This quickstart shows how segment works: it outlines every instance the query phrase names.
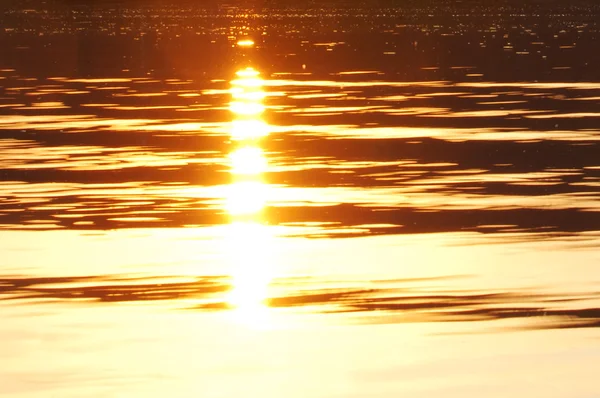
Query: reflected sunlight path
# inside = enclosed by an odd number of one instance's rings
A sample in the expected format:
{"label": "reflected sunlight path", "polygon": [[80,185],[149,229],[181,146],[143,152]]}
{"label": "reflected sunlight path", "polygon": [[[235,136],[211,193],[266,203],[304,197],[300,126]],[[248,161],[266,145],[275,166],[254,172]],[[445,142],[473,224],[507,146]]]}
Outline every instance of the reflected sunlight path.
{"label": "reflected sunlight path", "polygon": [[261,119],[265,108],[263,102],[265,96],[262,79],[259,72],[253,68],[249,67],[236,72],[236,78],[231,81],[231,96],[230,109],[234,116],[231,125],[230,135],[233,148],[228,157],[231,176],[231,182],[228,188],[225,207],[230,217],[230,223],[227,227],[226,247],[232,271],[232,289],[227,298],[228,305],[234,309],[235,318],[245,324],[257,327],[265,326],[267,322],[268,309],[265,302],[268,297],[268,287],[272,278],[273,266],[273,248],[271,231],[265,223],[263,211],[268,198],[268,187],[264,174],[269,166],[260,140],[268,134],[268,125]]}

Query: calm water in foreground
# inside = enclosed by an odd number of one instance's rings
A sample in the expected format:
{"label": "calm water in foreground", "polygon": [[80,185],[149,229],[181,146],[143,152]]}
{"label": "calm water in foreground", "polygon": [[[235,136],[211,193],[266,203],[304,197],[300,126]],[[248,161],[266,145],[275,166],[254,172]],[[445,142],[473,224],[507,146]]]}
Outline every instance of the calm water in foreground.
{"label": "calm water in foreground", "polygon": [[169,8],[124,9],[56,6],[47,12],[3,10],[0,49],[0,397],[299,397],[597,397],[600,344],[600,73],[598,9],[588,8],[535,12],[531,10],[450,10],[204,10]]}

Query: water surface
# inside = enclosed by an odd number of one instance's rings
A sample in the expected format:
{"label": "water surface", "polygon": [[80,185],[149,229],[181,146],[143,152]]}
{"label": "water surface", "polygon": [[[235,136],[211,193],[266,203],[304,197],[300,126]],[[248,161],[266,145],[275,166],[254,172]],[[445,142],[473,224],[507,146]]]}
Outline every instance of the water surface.
{"label": "water surface", "polygon": [[46,11],[7,9],[2,16],[0,76],[0,315],[0,395],[13,397],[234,396],[360,397],[365,396],[497,396],[534,394],[555,397],[589,397],[598,394],[594,371],[598,358],[600,231],[600,88],[597,7],[554,8],[542,15],[531,10],[482,8],[473,15],[460,8],[342,10],[149,7],[55,5]]}

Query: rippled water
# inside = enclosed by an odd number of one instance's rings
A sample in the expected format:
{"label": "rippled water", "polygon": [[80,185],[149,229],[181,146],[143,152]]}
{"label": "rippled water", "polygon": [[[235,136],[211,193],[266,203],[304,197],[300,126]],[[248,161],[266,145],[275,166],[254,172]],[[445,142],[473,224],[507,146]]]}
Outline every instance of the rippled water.
{"label": "rippled water", "polygon": [[[0,66],[0,339],[0,396],[22,397],[223,396],[361,397],[366,396],[505,396],[509,393],[588,398],[599,392],[593,375],[600,356],[597,343],[600,323],[600,84],[597,25],[589,14],[574,12],[563,18],[524,16],[508,10],[502,19],[456,14],[457,20],[439,19],[439,10],[407,16],[400,11],[312,11],[225,15],[189,10],[131,9],[118,18],[115,9],[72,8],[30,13],[38,24],[26,28],[20,13],[5,11]],[[323,21],[338,21],[332,32],[322,26]]]}

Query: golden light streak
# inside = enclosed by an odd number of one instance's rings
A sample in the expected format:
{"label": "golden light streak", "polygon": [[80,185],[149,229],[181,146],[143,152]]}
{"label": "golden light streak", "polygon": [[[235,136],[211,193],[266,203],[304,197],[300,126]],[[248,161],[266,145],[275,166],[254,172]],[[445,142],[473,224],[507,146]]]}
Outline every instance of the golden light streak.
{"label": "golden light streak", "polygon": [[[269,309],[264,303],[268,296],[268,288],[273,275],[273,259],[272,228],[262,223],[263,211],[267,203],[269,187],[263,179],[268,167],[268,162],[259,140],[268,134],[269,126],[260,118],[265,109],[263,102],[265,94],[262,88],[263,82],[258,71],[252,68],[246,68],[236,72],[236,79],[231,81],[231,101],[229,107],[234,116],[230,126],[230,137],[235,146],[228,156],[232,181],[227,190],[225,208],[231,219],[226,237],[226,247],[231,265],[232,288],[226,299],[228,305],[235,309],[233,313],[237,321],[252,327],[265,327],[268,323]],[[238,41],[238,46],[253,46],[253,41]]]}
{"label": "golden light streak", "polygon": [[261,148],[252,146],[246,146],[232,152],[229,156],[231,163],[231,173],[238,175],[257,175],[266,171],[267,165],[267,161]]}
{"label": "golden light streak", "polygon": [[257,77],[261,74],[256,69],[249,67],[244,69],[243,69],[236,72],[236,76],[241,77]]}
{"label": "golden light streak", "polygon": [[265,302],[268,296],[269,285],[271,281],[273,272],[273,259],[272,242],[273,238],[268,227],[262,224],[250,221],[251,222],[232,222],[228,227],[228,243],[235,249],[228,252],[232,263],[231,281],[233,288],[229,293],[227,301],[230,306],[235,309],[234,314],[236,320],[253,327],[262,327],[267,326],[269,312]]}
{"label": "golden light streak", "polygon": [[226,209],[230,215],[234,223],[239,216],[246,216],[252,220],[257,222],[261,212],[266,205],[267,197],[267,185],[259,181],[238,181],[231,184],[227,190]]}
{"label": "golden light streak", "polygon": [[237,100],[254,101],[256,102],[261,101],[265,98],[266,94],[262,91],[258,90],[249,92],[240,88],[233,88],[231,91],[233,98]]}
{"label": "golden light streak", "polygon": [[265,110],[264,105],[251,101],[235,101],[230,103],[230,110],[234,113],[240,115],[252,116],[256,115],[260,115]]}
{"label": "golden light streak", "polygon": [[253,40],[249,39],[242,39],[237,42],[237,46],[240,47],[253,47],[255,44]]}
{"label": "golden light streak", "polygon": [[262,120],[251,119],[249,120],[234,120],[231,124],[230,135],[232,140],[237,141],[252,140],[256,140],[268,135],[269,131],[269,126]]}
{"label": "golden light streak", "polygon": [[260,88],[263,84],[263,80],[259,78],[249,77],[243,77],[245,78],[236,79],[231,82],[233,86],[234,85],[242,87],[253,87]]}

